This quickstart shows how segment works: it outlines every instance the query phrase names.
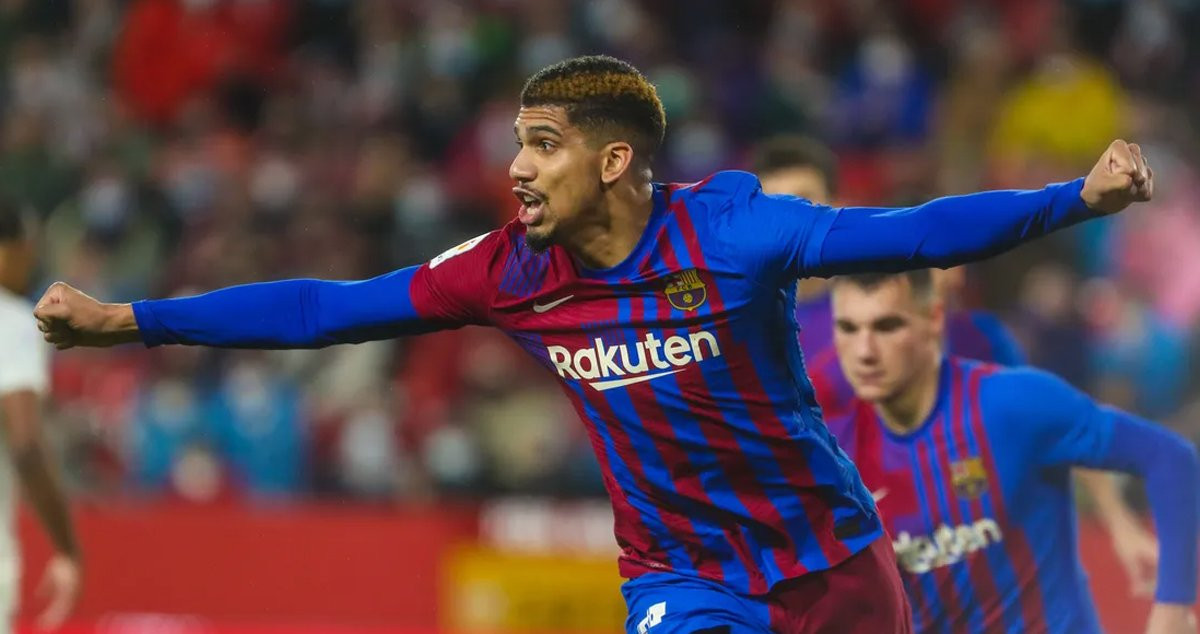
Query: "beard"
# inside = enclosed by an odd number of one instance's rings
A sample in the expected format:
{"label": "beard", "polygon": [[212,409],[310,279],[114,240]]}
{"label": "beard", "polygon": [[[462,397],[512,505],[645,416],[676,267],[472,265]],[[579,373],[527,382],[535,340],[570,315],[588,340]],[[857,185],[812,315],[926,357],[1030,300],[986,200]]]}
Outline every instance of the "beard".
{"label": "beard", "polygon": [[525,242],[529,249],[536,254],[540,254],[546,251],[554,243],[553,236],[553,232],[537,233],[532,233],[527,230],[525,236]]}

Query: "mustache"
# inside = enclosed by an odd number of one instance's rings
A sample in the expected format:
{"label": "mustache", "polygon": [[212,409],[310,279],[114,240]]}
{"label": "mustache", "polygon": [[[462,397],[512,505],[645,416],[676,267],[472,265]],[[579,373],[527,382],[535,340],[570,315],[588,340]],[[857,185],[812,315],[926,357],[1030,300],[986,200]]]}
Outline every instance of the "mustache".
{"label": "mustache", "polygon": [[543,191],[525,184],[521,184],[511,188],[515,195],[527,194],[536,198],[541,202],[545,202],[548,200],[548,196]]}

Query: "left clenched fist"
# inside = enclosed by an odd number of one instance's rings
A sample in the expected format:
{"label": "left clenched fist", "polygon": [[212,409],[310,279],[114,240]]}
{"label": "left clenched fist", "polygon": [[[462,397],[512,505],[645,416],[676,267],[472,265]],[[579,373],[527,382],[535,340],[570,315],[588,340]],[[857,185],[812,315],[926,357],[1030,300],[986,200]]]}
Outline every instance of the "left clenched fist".
{"label": "left clenched fist", "polygon": [[1118,139],[1112,142],[1086,177],[1081,194],[1082,199],[1091,209],[1106,214],[1119,212],[1134,202],[1142,202],[1150,200],[1153,194],[1153,172],[1149,167],[1139,145]]}

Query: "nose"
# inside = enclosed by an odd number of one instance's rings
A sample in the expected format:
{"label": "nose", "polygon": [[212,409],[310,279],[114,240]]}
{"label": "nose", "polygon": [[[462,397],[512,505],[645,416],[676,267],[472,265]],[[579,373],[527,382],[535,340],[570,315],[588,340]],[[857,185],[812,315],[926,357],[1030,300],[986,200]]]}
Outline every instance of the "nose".
{"label": "nose", "polygon": [[874,336],[868,329],[865,329],[855,338],[853,350],[855,356],[860,363],[871,364],[877,360],[878,353],[877,343]]}
{"label": "nose", "polygon": [[510,165],[509,172],[510,178],[519,183],[527,183],[535,179],[536,174],[536,170],[525,148],[521,148]]}

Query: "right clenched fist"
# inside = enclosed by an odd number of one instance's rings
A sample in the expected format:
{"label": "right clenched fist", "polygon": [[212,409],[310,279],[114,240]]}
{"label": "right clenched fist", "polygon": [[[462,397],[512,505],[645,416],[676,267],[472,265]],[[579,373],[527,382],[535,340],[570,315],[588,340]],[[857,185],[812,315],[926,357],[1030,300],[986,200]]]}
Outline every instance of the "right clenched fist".
{"label": "right clenched fist", "polygon": [[35,307],[34,315],[45,340],[53,344],[60,350],[77,346],[104,347],[140,340],[131,305],[102,303],[65,283],[57,282],[48,288]]}

